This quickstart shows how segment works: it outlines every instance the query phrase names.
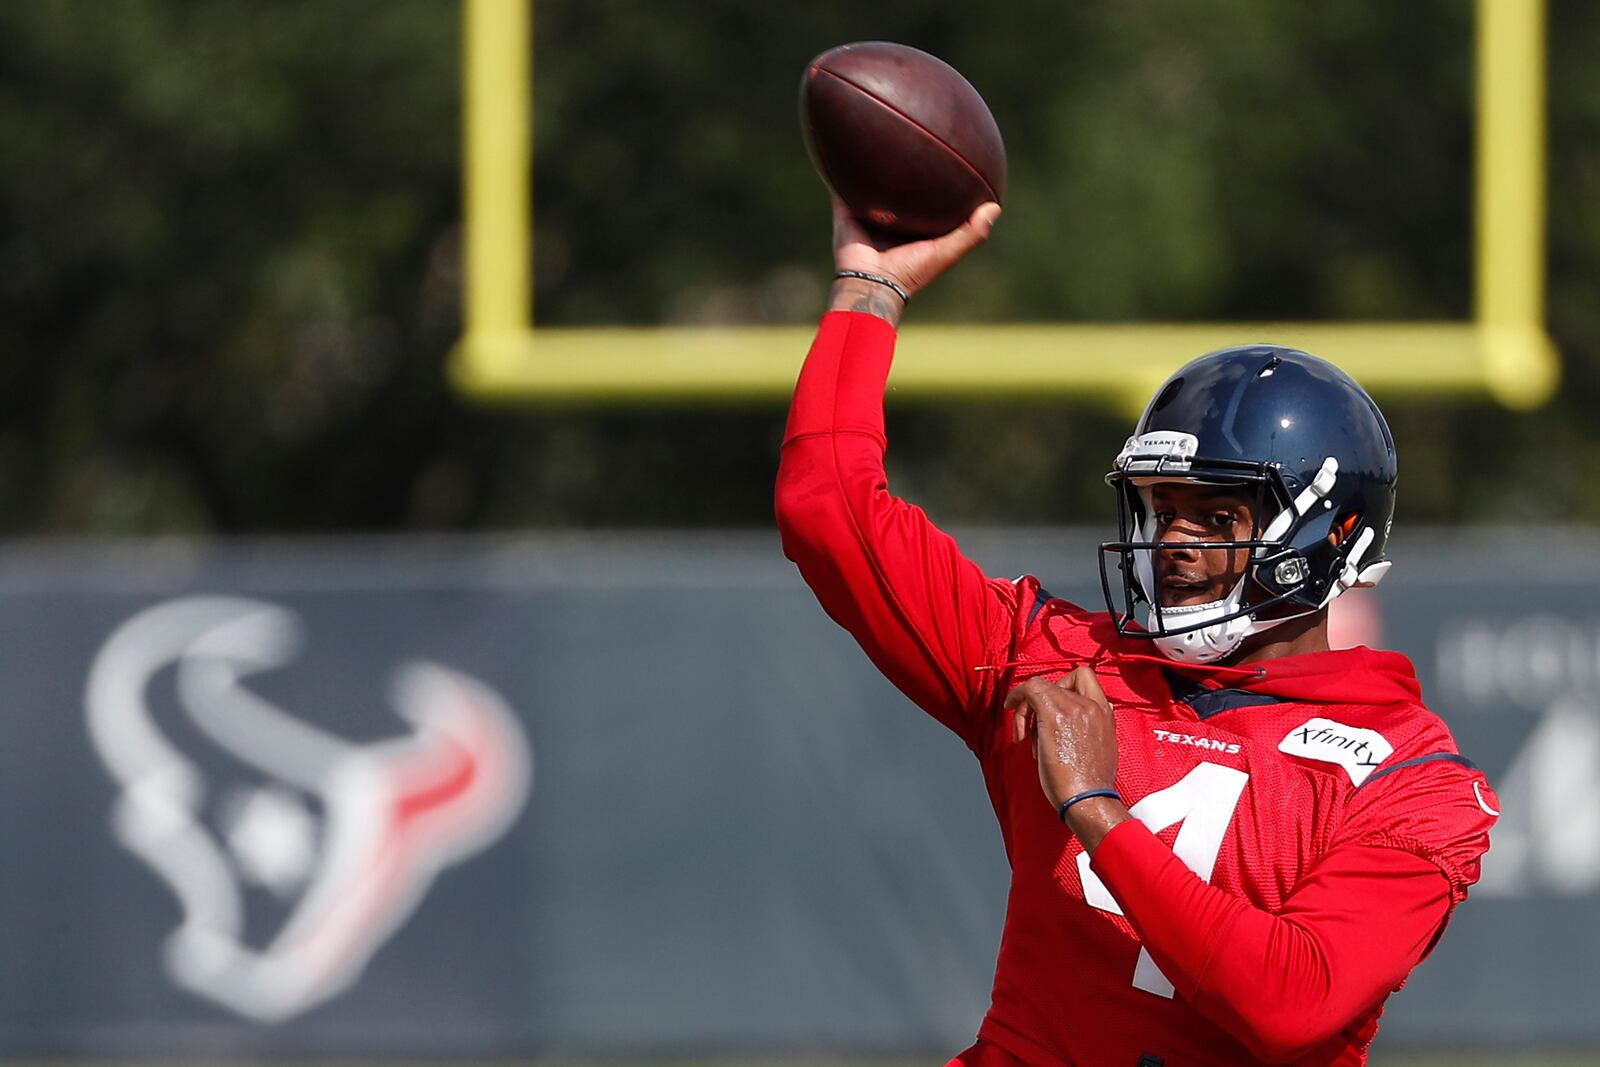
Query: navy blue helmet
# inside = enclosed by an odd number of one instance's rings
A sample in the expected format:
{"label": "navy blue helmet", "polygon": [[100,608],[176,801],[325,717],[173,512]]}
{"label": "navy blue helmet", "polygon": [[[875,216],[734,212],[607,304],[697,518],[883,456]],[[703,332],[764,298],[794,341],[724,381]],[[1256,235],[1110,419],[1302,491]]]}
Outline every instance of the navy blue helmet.
{"label": "navy blue helmet", "polygon": [[[1177,371],[1156,393],[1107,477],[1119,500],[1119,539],[1101,546],[1102,585],[1118,630],[1131,636],[1149,636],[1168,657],[1189,662],[1208,662],[1227,657],[1249,635],[1321,609],[1350,587],[1375,585],[1389,566],[1384,552],[1393,516],[1397,467],[1393,438],[1376,404],[1352,378],[1328,362],[1298,350],[1265,344],[1226,348],[1198,358]],[[1148,487],[1165,480],[1246,486],[1256,491],[1256,527],[1249,541],[1215,542],[1212,547],[1250,548],[1248,571],[1230,596],[1210,604],[1161,608],[1154,583],[1153,553],[1159,551]],[[1149,606],[1143,623],[1134,618],[1139,602]],[[1120,577],[1120,596],[1113,591],[1112,571]]]}

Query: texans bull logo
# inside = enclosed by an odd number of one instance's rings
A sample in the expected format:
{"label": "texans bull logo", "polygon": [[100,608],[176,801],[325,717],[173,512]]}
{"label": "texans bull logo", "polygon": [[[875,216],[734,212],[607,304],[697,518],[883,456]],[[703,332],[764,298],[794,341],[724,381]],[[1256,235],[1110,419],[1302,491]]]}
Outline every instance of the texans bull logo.
{"label": "texans bull logo", "polygon": [[[276,706],[245,686],[247,676],[288,664],[299,646],[300,628],[295,616],[275,605],[240,598],[194,597],[158,604],[127,621],[108,638],[91,667],[86,696],[89,733],[99,755],[122,788],[111,813],[118,841],[150,865],[176,896],[183,918],[164,946],[167,970],[179,986],[251,1018],[273,1022],[298,1014],[350,988],[377,951],[414,911],[441,870],[480,852],[503,834],[522,808],[530,782],[530,747],[516,717],[496,693],[472,678],[423,660],[406,663],[394,672],[393,705],[410,730],[375,743],[352,743]],[[202,735],[267,783],[233,792],[209,788],[203,771],[162,728],[149,700],[152,678],[170,667],[180,714]],[[247,888],[260,887],[287,903],[289,917],[259,949],[246,939]],[[207,820],[225,800],[228,811],[220,832]]]}

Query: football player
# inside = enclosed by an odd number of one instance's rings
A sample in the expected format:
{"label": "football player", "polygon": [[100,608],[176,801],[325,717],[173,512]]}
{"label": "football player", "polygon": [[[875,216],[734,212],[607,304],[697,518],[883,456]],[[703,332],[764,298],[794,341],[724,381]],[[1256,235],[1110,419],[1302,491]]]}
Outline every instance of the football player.
{"label": "football player", "polygon": [[1411,663],[1398,653],[1328,647],[1327,606],[1344,592],[1382,578],[1398,468],[1389,429],[1367,393],[1335,366],[1297,350],[1258,343],[1207,354],[1179,369],[1154,396],[1108,474],[1122,527],[1100,556],[1107,611],[1093,611],[1050,596],[1035,578],[988,578],[917,508],[889,494],[882,398],[906,301],[986,238],[1000,210],[987,204],[945,238],[879,246],[836,201],[834,293],[796,385],[777,482],[777,515],[785,549],[825,608],[908,697],[956,734],[978,759],[1001,829],[1013,876],[990,1006],[973,1045],[952,1066],[1141,1067],[1270,1063],[1362,1065],[1386,998],[1433,948],[1478,874],[1498,800],[1423,700]]}

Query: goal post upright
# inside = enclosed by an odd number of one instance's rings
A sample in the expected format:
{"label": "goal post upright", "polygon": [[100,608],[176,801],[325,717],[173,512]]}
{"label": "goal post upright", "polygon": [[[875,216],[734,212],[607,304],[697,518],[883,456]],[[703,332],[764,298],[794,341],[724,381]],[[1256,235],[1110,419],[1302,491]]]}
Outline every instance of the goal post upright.
{"label": "goal post upright", "polygon": [[1475,235],[1475,316],[1482,338],[1484,369],[1491,394],[1510,408],[1536,407],[1551,395],[1559,382],[1559,363],[1544,328],[1545,240],[1546,77],[1544,0],[1478,0],[1477,21]]}
{"label": "goal post upright", "polygon": [[532,339],[531,124],[531,8],[529,0],[466,0],[463,15],[463,296],[465,336],[454,355],[456,381],[469,392],[492,387],[502,362],[496,357]]}

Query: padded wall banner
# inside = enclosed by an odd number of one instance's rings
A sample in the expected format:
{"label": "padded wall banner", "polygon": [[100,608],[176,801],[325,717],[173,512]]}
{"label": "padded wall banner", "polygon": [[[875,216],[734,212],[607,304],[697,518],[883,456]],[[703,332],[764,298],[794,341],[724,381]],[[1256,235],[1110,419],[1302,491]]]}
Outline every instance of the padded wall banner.
{"label": "padded wall banner", "polygon": [[[828,1051],[938,1054],[970,1042],[985,1005],[1007,885],[1004,854],[976,765],[958,740],[908,704],[822,613],[769,534],[10,549],[0,555],[0,843],[0,1055],[605,1055]],[[1504,812],[1480,883],[1440,949],[1390,1003],[1382,1045],[1600,1044],[1600,1018],[1592,1010],[1592,961],[1600,951],[1600,542],[1576,537],[1530,554],[1525,537],[1399,537],[1384,588],[1339,605],[1335,641],[1393,646],[1415,658],[1430,702],[1497,786]],[[1094,543],[1082,533],[970,533],[962,543],[993,574],[1038,573],[1056,594],[1099,605]]]}

